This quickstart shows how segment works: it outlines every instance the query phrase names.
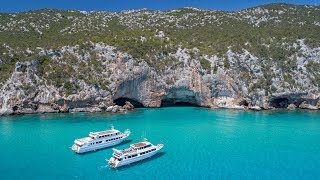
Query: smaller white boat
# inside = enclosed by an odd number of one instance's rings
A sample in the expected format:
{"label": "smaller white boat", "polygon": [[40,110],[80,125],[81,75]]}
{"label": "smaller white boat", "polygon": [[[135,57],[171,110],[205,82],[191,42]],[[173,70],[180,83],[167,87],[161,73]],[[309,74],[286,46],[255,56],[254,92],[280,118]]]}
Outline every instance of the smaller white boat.
{"label": "smaller white boat", "polygon": [[116,168],[122,166],[148,158],[154,155],[160,150],[162,149],[164,145],[163,144],[159,144],[155,146],[146,140],[143,141],[135,144],[131,144],[129,148],[128,149],[118,150],[113,148],[114,153],[113,151],[112,157],[108,160],[107,158],[106,160],[111,167]]}
{"label": "smaller white boat", "polygon": [[114,129],[113,125],[110,130],[107,130],[99,132],[90,132],[88,137],[77,139],[74,141],[74,145],[72,146],[72,150],[77,153],[83,153],[100,149],[113,146],[118,144],[120,143],[127,138],[130,134],[130,130],[127,130],[123,133],[118,130]]}

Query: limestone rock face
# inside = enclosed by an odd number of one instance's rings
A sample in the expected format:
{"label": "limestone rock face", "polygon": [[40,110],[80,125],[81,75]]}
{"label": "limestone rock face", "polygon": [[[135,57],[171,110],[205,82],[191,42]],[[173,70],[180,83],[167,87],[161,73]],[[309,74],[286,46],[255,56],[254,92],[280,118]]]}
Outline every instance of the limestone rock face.
{"label": "limestone rock face", "polygon": [[[272,78],[267,86],[262,87],[258,82],[266,78],[258,59],[248,52],[241,54],[228,51],[227,55],[231,65],[228,69],[218,65],[224,63],[225,59],[216,57],[206,57],[211,66],[206,70],[201,64],[199,58],[192,58],[186,49],[178,49],[176,53],[166,55],[174,59],[173,64],[160,69],[152,66],[143,60],[133,58],[131,55],[117,51],[113,47],[100,43],[91,43],[89,53],[83,57],[75,52],[78,47],[63,47],[53,53],[48,50],[45,54],[51,54],[51,60],[56,64],[65,64],[65,53],[72,54],[76,58],[70,68],[75,69],[75,74],[82,69],[81,64],[86,63],[94,55],[99,72],[91,72],[96,74],[89,82],[72,76],[60,86],[50,83],[51,79],[45,76],[40,76],[38,70],[41,65],[38,60],[20,62],[16,63],[15,69],[10,76],[0,87],[0,114],[46,113],[69,112],[124,112],[133,109],[136,104],[146,107],[157,107],[185,103],[196,106],[215,108],[250,109],[254,110],[284,108],[320,109],[318,85],[312,84],[307,71],[296,72],[299,78],[295,79],[295,85],[288,86],[281,76]],[[301,44],[305,48],[301,53],[312,52],[313,56],[320,58],[320,49],[312,49]],[[251,70],[252,81],[246,81],[243,72],[247,68]],[[114,104],[119,99],[125,99],[129,101],[124,104]],[[275,65],[269,69],[277,73],[278,69]],[[73,89],[67,88],[73,83]],[[304,67],[303,62],[298,65]],[[78,73],[73,75],[81,77]],[[105,86],[101,85],[103,80]]]}
{"label": "limestone rock face", "polygon": [[134,109],[135,107],[128,101],[126,101],[124,106],[122,107],[126,110],[129,111]]}
{"label": "limestone rock face", "polygon": [[288,106],[288,110],[289,109],[293,110],[297,108],[295,104],[291,104]]}

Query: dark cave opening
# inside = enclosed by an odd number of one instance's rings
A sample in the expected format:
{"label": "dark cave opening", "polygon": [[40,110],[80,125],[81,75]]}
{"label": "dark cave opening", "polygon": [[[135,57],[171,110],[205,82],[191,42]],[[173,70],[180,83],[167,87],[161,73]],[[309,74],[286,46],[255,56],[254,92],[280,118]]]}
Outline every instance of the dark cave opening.
{"label": "dark cave opening", "polygon": [[13,111],[17,111],[18,110],[18,106],[14,106],[12,109]]}
{"label": "dark cave opening", "polygon": [[249,106],[249,104],[246,100],[244,100],[240,102],[239,105],[240,106],[247,106],[245,107]]}
{"label": "dark cave opening", "polygon": [[178,101],[174,99],[163,99],[161,102],[161,107],[171,107],[175,106],[184,107],[200,107],[199,105],[193,102]]}
{"label": "dark cave opening", "polygon": [[129,98],[123,97],[119,98],[118,98],[113,101],[116,105],[123,106],[124,106],[127,101],[131,103],[135,108],[140,108],[144,107],[143,104],[135,100]]}
{"label": "dark cave opening", "polygon": [[282,98],[275,98],[270,101],[270,105],[273,107],[278,108],[287,108],[289,104],[289,100],[288,98],[284,98],[280,97]]}

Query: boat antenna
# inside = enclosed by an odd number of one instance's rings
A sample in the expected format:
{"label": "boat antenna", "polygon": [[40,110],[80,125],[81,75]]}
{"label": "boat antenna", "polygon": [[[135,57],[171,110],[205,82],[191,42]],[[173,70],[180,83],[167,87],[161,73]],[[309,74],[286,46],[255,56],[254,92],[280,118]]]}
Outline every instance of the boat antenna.
{"label": "boat antenna", "polygon": [[111,126],[111,130],[114,130],[114,127],[112,123]]}
{"label": "boat antenna", "polygon": [[144,131],[142,136],[142,140],[146,142],[148,141],[146,137],[146,132]]}

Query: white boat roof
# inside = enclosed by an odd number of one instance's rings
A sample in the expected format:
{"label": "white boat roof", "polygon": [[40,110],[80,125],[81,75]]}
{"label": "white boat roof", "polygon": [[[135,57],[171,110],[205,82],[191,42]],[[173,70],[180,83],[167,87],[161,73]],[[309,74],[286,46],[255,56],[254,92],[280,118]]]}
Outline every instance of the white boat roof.
{"label": "white boat roof", "polygon": [[75,141],[81,142],[79,143],[82,144],[83,144],[90,141],[91,140],[93,140],[89,137],[85,137],[85,138],[76,139]]}
{"label": "white boat roof", "polygon": [[111,134],[121,132],[119,130],[111,129],[112,130],[108,130],[97,132],[90,132],[89,136],[90,135],[95,136],[99,135],[97,136]]}
{"label": "white boat roof", "polygon": [[149,145],[153,145],[149,142],[138,142],[140,143],[131,144],[129,148],[121,150],[118,150],[114,148],[113,147],[113,151],[121,156],[122,155],[129,155],[137,153],[137,150],[134,148],[138,148],[143,147]]}
{"label": "white boat roof", "polygon": [[138,142],[140,143],[131,144],[130,146],[134,148],[138,148],[146,146],[152,143],[148,142]]}

